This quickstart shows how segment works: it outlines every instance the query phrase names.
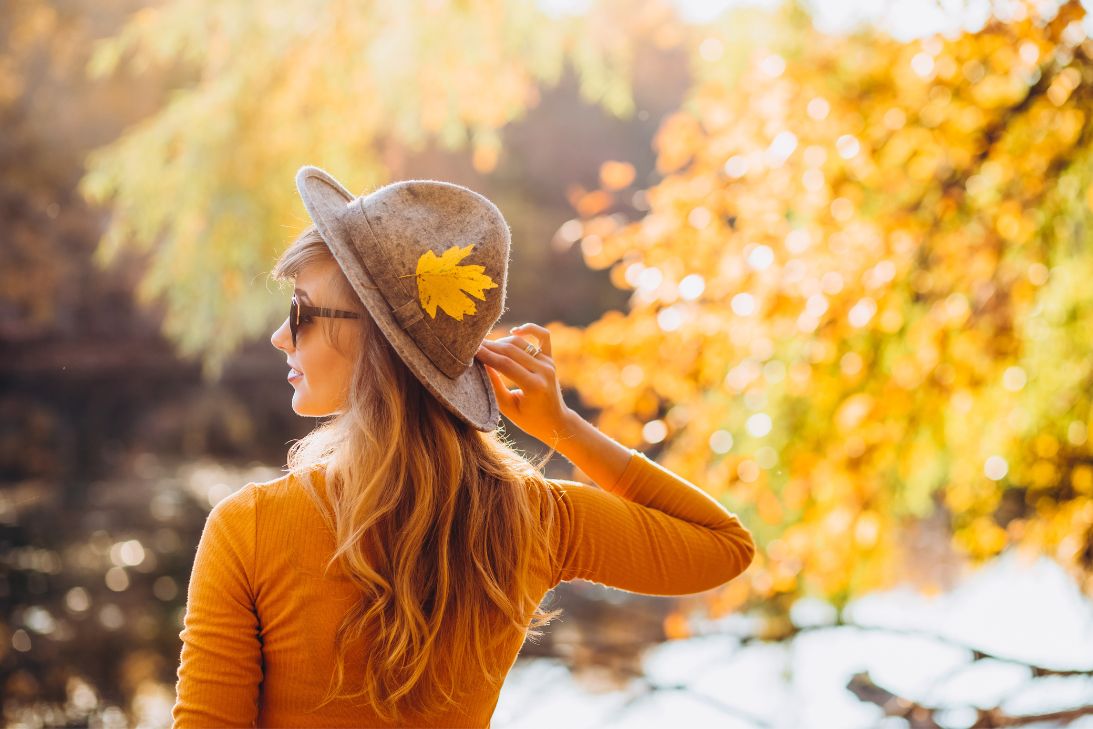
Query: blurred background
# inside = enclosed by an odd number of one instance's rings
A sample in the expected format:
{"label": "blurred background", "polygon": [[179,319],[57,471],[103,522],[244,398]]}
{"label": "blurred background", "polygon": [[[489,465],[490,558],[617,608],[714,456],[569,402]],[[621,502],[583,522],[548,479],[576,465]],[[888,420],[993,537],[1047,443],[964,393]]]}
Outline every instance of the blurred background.
{"label": "blurred background", "polygon": [[[397,3],[291,0],[263,4],[200,0],[0,0],[0,694],[6,726],[169,726],[189,570],[208,510],[243,484],[279,477],[289,444],[316,424],[292,413],[282,357],[268,342],[291,296],[266,278],[278,254],[308,223],[292,181],[299,165],[320,165],[360,194],[395,178],[428,177],[464,183],[496,201],[513,229],[508,309],[498,331],[529,320],[549,326],[568,403],[612,435],[708,490],[752,528],[761,549],[749,571],[723,588],[684,598],[639,597],[578,580],[556,588],[553,601],[566,611],[541,642],[527,644],[502,693],[494,726],[1093,726],[1093,251],[1093,39],[1083,2],[941,0],[734,2],[723,0],[407,0]],[[505,430],[531,459],[545,450],[511,426]],[[546,475],[585,479],[558,455]]]}

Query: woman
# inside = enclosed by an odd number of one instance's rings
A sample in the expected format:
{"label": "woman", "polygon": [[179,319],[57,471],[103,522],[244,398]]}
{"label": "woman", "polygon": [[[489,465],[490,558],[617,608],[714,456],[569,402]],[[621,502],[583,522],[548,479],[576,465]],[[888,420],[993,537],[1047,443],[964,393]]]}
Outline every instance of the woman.
{"label": "woman", "polygon": [[[314,224],[281,256],[272,275],[296,283],[289,316],[270,339],[286,356],[297,415],[329,418],[290,449],[286,476],[269,482],[249,484],[213,507],[201,536],[190,580],[174,711],[175,726],[488,726],[503,681],[525,639],[558,614],[539,610],[540,601],[561,581],[580,578],[644,594],[675,595],[709,590],[741,574],[755,554],[752,538],[736,517],[694,485],[602,433],[566,406],[560,392],[547,329],[530,323],[497,340],[485,339],[503,313],[510,241],[508,227],[494,204],[460,185],[418,180],[395,183],[356,198],[322,169],[303,167],[296,184]],[[500,413],[521,429],[559,451],[600,487],[545,478],[497,433]],[[520,386],[509,392],[501,373]]]}

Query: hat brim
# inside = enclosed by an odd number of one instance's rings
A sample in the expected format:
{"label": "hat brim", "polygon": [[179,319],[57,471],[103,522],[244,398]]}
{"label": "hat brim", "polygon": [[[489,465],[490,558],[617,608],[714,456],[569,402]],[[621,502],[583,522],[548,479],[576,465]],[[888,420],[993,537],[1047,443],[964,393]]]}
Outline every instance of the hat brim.
{"label": "hat brim", "polygon": [[468,424],[483,432],[491,432],[499,426],[500,412],[491,381],[483,363],[475,359],[471,367],[455,378],[450,378],[433,364],[396,320],[388,303],[371,277],[358,252],[343,222],[347,206],[357,198],[323,169],[305,165],[296,174],[296,186],[305,208],[348,280],[377,325],[394,349],[422,384],[455,415]]}

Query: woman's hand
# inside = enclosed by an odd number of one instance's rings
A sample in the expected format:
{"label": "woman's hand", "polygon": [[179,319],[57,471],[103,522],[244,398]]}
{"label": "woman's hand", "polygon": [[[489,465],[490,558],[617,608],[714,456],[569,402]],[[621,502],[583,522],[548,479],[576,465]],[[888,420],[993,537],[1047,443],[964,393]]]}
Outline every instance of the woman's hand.
{"label": "woman's hand", "polygon": [[[550,334],[546,328],[534,323],[511,328],[511,332],[530,334],[536,339],[541,350],[534,358],[525,350],[530,342],[516,334],[496,340],[485,339],[475,356],[485,365],[492,383],[501,413],[522,430],[552,447],[557,447],[557,440],[567,437],[572,412],[564,403],[551,354]],[[518,385],[519,389],[509,391],[497,373],[502,373]]]}

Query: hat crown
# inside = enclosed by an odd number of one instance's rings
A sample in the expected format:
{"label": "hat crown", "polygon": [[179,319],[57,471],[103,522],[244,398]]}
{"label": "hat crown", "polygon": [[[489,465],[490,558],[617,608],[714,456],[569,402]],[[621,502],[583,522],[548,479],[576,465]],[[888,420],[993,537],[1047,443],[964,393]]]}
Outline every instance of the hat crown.
{"label": "hat crown", "polygon": [[348,204],[350,212],[356,205],[362,215],[349,225],[354,228],[364,225],[376,248],[364,262],[403,326],[434,365],[450,377],[456,377],[472,364],[477,348],[505,311],[506,282],[510,247],[509,227],[497,207],[484,197],[460,185],[432,180],[410,180],[393,183]]}

